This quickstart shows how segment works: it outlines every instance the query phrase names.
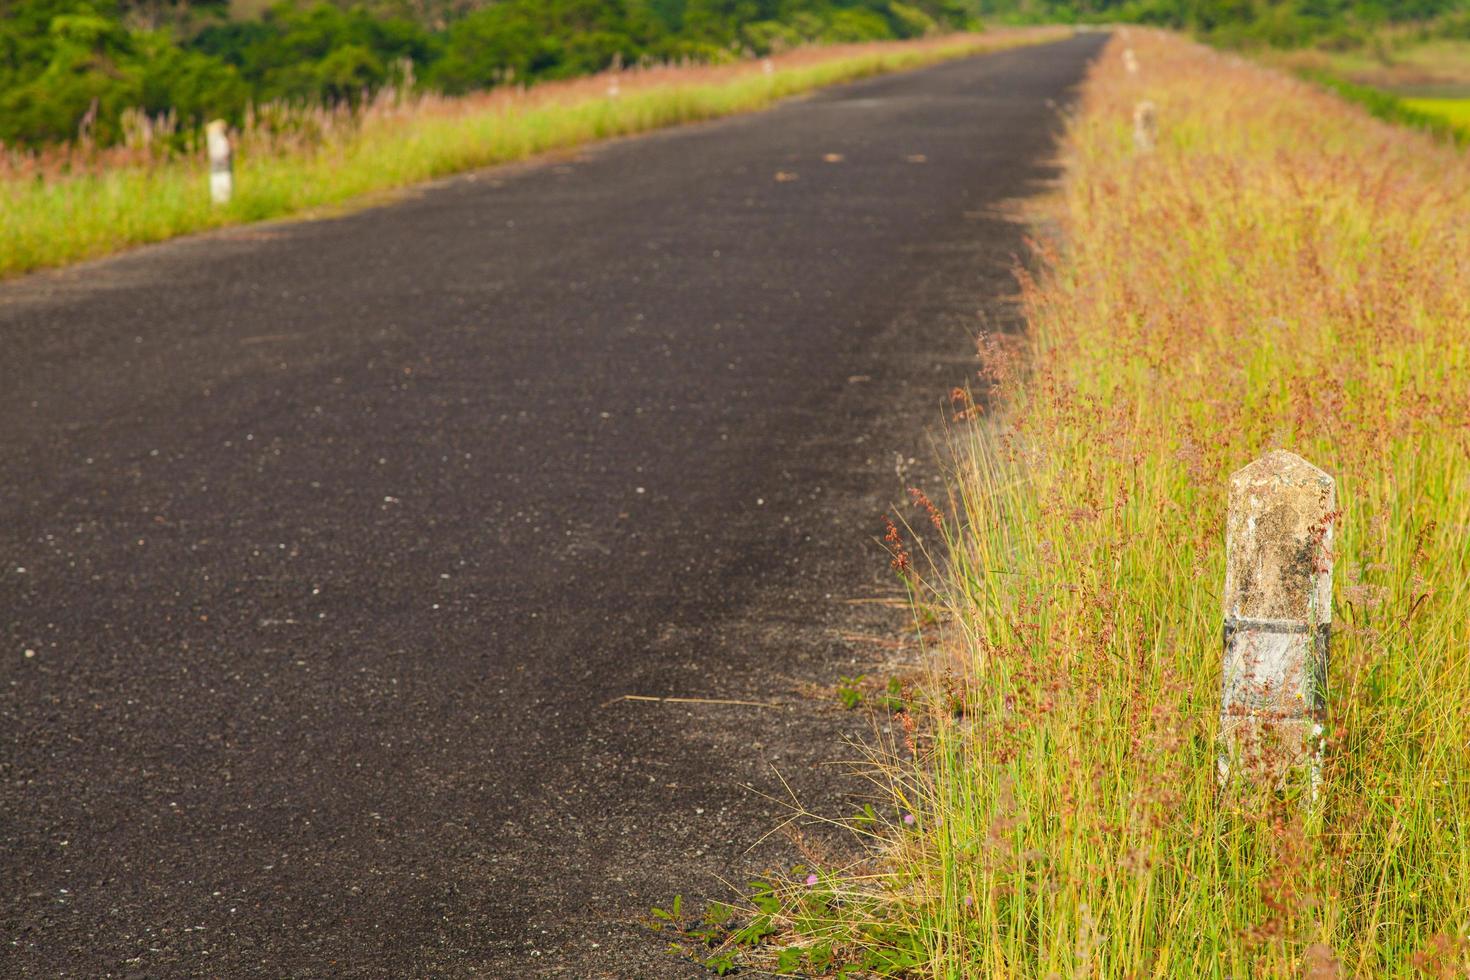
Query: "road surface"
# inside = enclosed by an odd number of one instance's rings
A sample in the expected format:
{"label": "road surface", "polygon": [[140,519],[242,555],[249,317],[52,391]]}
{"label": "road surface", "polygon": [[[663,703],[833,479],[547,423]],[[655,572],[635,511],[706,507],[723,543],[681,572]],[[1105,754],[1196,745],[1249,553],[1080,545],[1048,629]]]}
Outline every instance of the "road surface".
{"label": "road surface", "polygon": [[[1050,181],[1060,112],[1102,38],[1080,37],[836,88],[764,113],[599,146],[549,162],[452,179],[371,211],[206,235],[0,286],[0,726],[0,974],[11,977],[677,977],[695,973],[634,921],[655,902],[727,894],[721,884],[797,858],[783,837],[757,843],[782,817],[780,773],[814,810],[849,813],[866,787],[834,765],[871,723],[813,692],[859,670],[881,674],[903,614],[858,600],[897,592],[876,538],[909,484],[934,487],[928,434],[944,416],[945,392],[973,375],[973,333],[1011,323],[1012,262],[1025,248],[1006,205]],[[754,700],[773,707],[617,700],[627,694]]]}

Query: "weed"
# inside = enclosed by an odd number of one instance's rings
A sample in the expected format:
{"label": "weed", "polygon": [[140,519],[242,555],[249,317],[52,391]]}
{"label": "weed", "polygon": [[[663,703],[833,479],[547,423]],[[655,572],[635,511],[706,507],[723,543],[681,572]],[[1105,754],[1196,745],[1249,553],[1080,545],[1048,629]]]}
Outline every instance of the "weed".
{"label": "weed", "polygon": [[897,676],[890,677],[884,690],[884,694],[879,702],[884,709],[894,714],[906,709],[906,700],[903,683]]}
{"label": "weed", "polygon": [[[872,905],[867,899],[853,899],[841,893],[834,880],[797,865],[790,874],[802,884],[795,890],[770,881],[749,882],[741,909],[717,903],[702,921],[684,926],[671,950],[722,977],[754,964],[784,975],[843,978],[905,976],[925,959],[921,933],[894,925],[867,920],[853,926],[847,921]],[[677,921],[679,915],[655,908],[655,927]]]}

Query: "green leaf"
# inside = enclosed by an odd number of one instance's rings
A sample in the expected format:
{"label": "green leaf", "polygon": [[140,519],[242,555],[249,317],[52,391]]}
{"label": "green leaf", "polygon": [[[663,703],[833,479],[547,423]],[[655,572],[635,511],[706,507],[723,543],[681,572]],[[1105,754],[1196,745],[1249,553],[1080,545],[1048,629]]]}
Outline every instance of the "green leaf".
{"label": "green leaf", "polygon": [[824,973],[828,971],[833,961],[832,947],[830,942],[823,942],[813,945],[808,951],[808,960],[813,973]]}
{"label": "green leaf", "polygon": [[722,952],[704,960],[704,966],[719,976],[725,976],[735,971],[737,967],[733,954],[729,952]]}

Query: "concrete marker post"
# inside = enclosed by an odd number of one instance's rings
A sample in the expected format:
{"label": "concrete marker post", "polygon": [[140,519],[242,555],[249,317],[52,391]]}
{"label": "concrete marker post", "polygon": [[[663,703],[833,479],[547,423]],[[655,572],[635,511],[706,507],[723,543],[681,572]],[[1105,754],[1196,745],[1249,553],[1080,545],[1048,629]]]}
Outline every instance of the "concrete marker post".
{"label": "concrete marker post", "polygon": [[621,94],[621,74],[623,70],[623,61],[621,52],[616,52],[610,68],[607,90],[607,96],[611,99],[618,99]]}
{"label": "concrete marker post", "polygon": [[216,205],[228,204],[232,196],[233,187],[232,166],[232,151],[227,132],[226,123],[222,120],[213,120],[206,125],[207,148],[209,160],[211,201]]}
{"label": "concrete marker post", "polygon": [[1305,771],[1310,797],[1315,798],[1320,772],[1320,740],[1323,730],[1331,623],[1333,523],[1338,519],[1334,479],[1296,454],[1276,449],[1235,473],[1230,478],[1224,606],[1224,645],[1219,768],[1218,775],[1223,786],[1235,775],[1258,785],[1282,786],[1292,773]]}
{"label": "concrete marker post", "polygon": [[1135,148],[1142,152],[1150,152],[1155,148],[1157,140],[1157,111],[1153,102],[1146,100],[1136,104],[1133,115]]}

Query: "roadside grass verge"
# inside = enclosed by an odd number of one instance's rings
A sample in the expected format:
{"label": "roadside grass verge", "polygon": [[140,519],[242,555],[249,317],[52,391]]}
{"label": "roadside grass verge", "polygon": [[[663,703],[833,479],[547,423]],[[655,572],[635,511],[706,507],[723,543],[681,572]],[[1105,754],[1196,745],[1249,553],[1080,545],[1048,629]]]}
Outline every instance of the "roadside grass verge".
{"label": "roadside grass verge", "polygon": [[[1456,148],[1381,122],[1309,84],[1165,34],[1133,30],[1094,65],[1066,139],[1067,180],[1038,217],[1038,269],[1022,280],[1027,336],[981,339],[986,418],[956,424],[950,505],[889,533],[888,544],[914,595],[933,670],[924,692],[906,696],[867,772],[889,797],[852,827],[874,846],[850,867],[802,869],[740,922],[762,924],[764,947],[798,965],[808,951],[882,975],[941,977],[1461,977],[1470,972],[1470,320],[1470,171]],[[1221,798],[1215,789],[1227,476],[1276,447],[1296,451],[1337,477],[1339,506],[1328,724],[1320,797],[1315,805],[1270,791]],[[1158,149],[1135,151],[1130,115],[1143,98],[1158,105]],[[1124,71],[1123,44],[1136,49],[1140,72]],[[706,938],[713,948],[743,942],[739,932]]]}
{"label": "roadside grass verge", "polygon": [[769,72],[761,61],[728,65],[647,68],[523,89],[506,88],[474,96],[404,98],[385,92],[362,112],[266,106],[237,138],[234,199],[224,208],[209,204],[207,167],[200,153],[182,160],[135,147],[93,152],[84,147],[40,156],[13,153],[0,160],[0,277],[68,263],[197,231],[299,213],[489,165],[510,162],[602,139],[760,109],[786,98],[821,87],[989,51],[1058,39],[1067,33],[1063,28],[1038,28],[941,37],[924,40],[802,49],[771,59]]}
{"label": "roadside grass verge", "polygon": [[[1459,153],[1414,132],[1386,126],[1308,86],[1163,34],[1131,32],[1141,71],[1125,72],[1116,41],[1094,70],[1067,140],[1071,171],[1053,212],[1062,233],[1023,292],[1030,332],[1021,351],[992,340],[984,350],[1001,418],[960,431],[955,493],[961,523],[931,597],[950,622],[940,669],[965,683],[963,719],[939,711],[910,793],[924,799],[926,829],[899,852],[910,893],[893,908],[926,936],[938,976],[1046,975],[1292,976],[1409,975],[1431,966],[1459,975],[1470,956],[1470,376],[1470,176]],[[1271,796],[1223,802],[1216,794],[1213,761],[1219,709],[1225,491],[1230,473],[1276,446],[1297,451],[1339,479],[1340,506],[1327,754],[1319,806]],[[1159,149],[1138,154],[1129,136],[1131,108],[1144,98],[1158,105]]]}

